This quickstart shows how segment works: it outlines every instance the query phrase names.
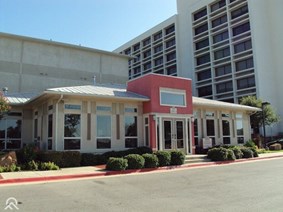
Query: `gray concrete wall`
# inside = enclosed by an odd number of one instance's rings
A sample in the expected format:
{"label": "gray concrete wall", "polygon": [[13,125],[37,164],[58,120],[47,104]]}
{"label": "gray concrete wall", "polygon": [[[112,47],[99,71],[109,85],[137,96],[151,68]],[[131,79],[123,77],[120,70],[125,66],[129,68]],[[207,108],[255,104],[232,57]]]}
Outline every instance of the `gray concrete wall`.
{"label": "gray concrete wall", "polygon": [[98,83],[126,83],[128,76],[128,58],[114,53],[83,47],[31,38],[0,33],[0,88],[8,87],[10,92],[37,92],[47,89],[45,88],[68,86],[92,84],[94,74]]}

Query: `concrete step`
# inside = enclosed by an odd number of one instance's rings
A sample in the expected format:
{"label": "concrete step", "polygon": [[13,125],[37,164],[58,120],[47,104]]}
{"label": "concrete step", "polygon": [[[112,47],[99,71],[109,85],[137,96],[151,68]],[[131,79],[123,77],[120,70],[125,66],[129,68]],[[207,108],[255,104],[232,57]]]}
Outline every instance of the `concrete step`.
{"label": "concrete step", "polygon": [[185,164],[200,163],[211,162],[211,160],[206,158],[208,157],[205,155],[186,155],[185,162]]}

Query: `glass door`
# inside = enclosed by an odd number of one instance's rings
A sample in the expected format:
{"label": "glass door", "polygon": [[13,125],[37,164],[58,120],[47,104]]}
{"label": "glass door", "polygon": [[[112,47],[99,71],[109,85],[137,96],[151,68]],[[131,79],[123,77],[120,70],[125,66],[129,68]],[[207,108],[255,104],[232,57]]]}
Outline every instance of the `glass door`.
{"label": "glass door", "polygon": [[166,150],[170,150],[175,149],[184,150],[185,147],[184,142],[185,138],[184,127],[184,120],[174,119],[164,119],[163,122],[163,141],[164,149]]}

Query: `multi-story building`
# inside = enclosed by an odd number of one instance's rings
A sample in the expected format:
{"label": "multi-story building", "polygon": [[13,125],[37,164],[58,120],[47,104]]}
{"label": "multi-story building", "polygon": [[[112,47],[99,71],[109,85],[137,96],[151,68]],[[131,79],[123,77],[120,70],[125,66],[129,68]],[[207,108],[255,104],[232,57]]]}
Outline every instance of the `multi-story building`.
{"label": "multi-story building", "polygon": [[[178,76],[191,78],[193,81],[193,87],[194,95],[205,98],[238,103],[243,96],[254,95],[266,101],[270,102],[282,118],[283,114],[283,100],[280,93],[283,86],[280,81],[283,77],[283,73],[281,69],[283,62],[280,58],[283,50],[283,25],[279,23],[283,17],[281,10],[283,7],[283,1],[279,0],[266,1],[262,0],[177,0],[177,15],[158,25],[115,50],[115,51],[137,56],[136,52],[126,50],[131,50],[135,44],[141,42],[147,37],[152,39],[156,33],[162,29],[166,29],[174,23],[175,27],[174,37],[175,41],[174,51],[176,56],[175,60],[176,68],[175,74]],[[282,132],[283,130],[283,124],[281,121],[278,125],[268,128],[268,134]],[[163,52],[163,64],[159,64],[162,69],[161,74],[172,74],[165,71],[168,63],[165,52]],[[152,68],[148,70],[157,73],[154,62],[157,58],[153,54],[145,59],[152,63]],[[140,76],[135,74],[131,60],[129,66],[129,78]],[[154,38],[148,46],[154,47]],[[140,63],[144,64],[144,58],[140,58]],[[162,43],[165,48],[167,43]]]}

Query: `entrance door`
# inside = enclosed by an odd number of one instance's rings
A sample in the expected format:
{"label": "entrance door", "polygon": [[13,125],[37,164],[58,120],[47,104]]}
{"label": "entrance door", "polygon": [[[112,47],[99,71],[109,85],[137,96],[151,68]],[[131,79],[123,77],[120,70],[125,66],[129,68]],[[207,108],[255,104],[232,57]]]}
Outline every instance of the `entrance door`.
{"label": "entrance door", "polygon": [[164,119],[163,122],[163,137],[164,143],[163,143],[165,151],[166,150],[170,150],[175,149],[184,150],[185,146],[185,139],[184,128],[185,128],[184,124],[184,120],[180,119]]}

